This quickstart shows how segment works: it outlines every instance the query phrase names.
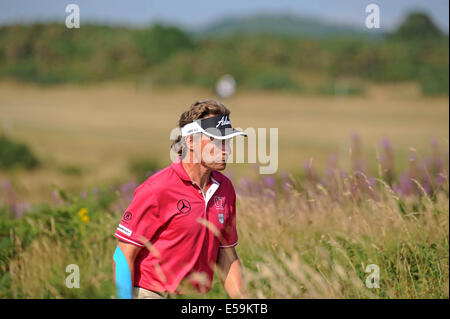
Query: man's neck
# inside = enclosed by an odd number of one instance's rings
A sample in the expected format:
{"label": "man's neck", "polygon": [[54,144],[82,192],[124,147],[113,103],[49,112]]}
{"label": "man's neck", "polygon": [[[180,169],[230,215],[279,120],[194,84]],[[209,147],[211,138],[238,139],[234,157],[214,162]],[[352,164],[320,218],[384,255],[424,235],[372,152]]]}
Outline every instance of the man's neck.
{"label": "man's neck", "polygon": [[204,192],[207,190],[207,186],[209,185],[211,173],[211,170],[205,167],[199,163],[193,163],[185,159],[184,158],[181,162],[181,163],[183,167],[189,176],[191,180],[192,181],[200,187]]}

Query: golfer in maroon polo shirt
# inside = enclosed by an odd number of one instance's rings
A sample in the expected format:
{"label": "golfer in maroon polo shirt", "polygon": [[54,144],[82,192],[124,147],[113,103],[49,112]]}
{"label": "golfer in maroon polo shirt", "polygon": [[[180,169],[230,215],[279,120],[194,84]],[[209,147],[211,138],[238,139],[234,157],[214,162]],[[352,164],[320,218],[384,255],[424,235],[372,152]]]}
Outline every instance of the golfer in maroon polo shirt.
{"label": "golfer in maroon polo shirt", "polygon": [[231,181],[218,171],[224,170],[230,150],[229,141],[233,136],[246,134],[232,128],[229,116],[230,112],[222,103],[212,100],[199,100],[181,115],[179,122],[181,134],[171,147],[178,153],[177,159],[169,166],[151,176],[135,190],[132,202],[126,210],[114,235],[120,240],[114,256],[116,284],[119,298],[163,298],[173,294],[182,294],[191,289],[203,294],[210,290],[215,266],[219,267],[219,275],[230,298],[247,298],[243,283],[242,268],[234,247],[239,243],[236,228],[236,195]]}

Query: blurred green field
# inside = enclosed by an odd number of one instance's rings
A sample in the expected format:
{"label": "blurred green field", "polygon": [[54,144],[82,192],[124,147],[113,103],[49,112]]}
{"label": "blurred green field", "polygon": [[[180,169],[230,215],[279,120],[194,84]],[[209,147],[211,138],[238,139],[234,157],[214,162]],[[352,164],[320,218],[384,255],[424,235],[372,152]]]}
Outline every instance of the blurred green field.
{"label": "blurred green field", "polygon": [[[213,92],[203,89],[184,87],[168,89],[146,87],[130,84],[114,83],[90,85],[64,85],[56,87],[44,87],[3,81],[0,85],[0,129],[10,137],[26,143],[42,162],[41,168],[29,171],[22,170],[0,171],[0,180],[10,179],[19,198],[30,203],[50,201],[53,184],[68,190],[78,191],[97,185],[106,185],[127,181],[134,176],[129,167],[132,161],[143,159],[156,161],[160,167],[169,165],[169,132],[175,127],[180,114],[195,100],[206,97],[215,97]],[[421,157],[431,152],[430,141],[435,138],[443,148],[448,148],[449,108],[449,97],[423,97],[416,84],[392,84],[388,85],[372,85],[364,96],[332,97],[282,92],[258,92],[240,91],[232,98],[224,101],[232,112],[231,118],[235,127],[279,128],[279,171],[301,173],[304,162],[312,158],[314,167],[323,171],[331,154],[336,154],[344,168],[349,162],[350,136],[354,131],[360,135],[371,169],[376,171],[376,154],[383,138],[390,138],[396,153],[396,168],[403,169],[408,163],[407,155],[411,147],[415,148]],[[233,171],[233,179],[256,175],[252,164],[230,164],[226,170]]]}

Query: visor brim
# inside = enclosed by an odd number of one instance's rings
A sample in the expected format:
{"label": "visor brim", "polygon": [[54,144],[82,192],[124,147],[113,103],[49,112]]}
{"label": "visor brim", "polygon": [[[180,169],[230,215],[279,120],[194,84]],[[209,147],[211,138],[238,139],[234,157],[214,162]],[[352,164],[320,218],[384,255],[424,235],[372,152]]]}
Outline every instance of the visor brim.
{"label": "visor brim", "polygon": [[243,135],[241,136],[247,137],[247,134],[241,131],[234,129],[232,129],[232,132],[229,132],[229,130],[225,136],[225,130],[218,130],[221,131],[222,135],[213,134],[209,132],[206,130],[202,130],[202,134],[203,133],[208,136],[212,137],[216,139],[220,139],[222,140],[232,138],[236,136]]}

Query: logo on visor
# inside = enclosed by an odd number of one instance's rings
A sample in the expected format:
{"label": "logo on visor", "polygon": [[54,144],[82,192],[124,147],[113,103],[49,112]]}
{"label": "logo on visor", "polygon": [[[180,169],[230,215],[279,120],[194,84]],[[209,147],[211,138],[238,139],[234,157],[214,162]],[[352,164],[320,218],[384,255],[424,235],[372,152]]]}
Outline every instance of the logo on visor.
{"label": "logo on visor", "polygon": [[183,199],[180,199],[177,204],[177,208],[181,213],[186,214],[191,210],[191,206],[189,202],[187,200]]}
{"label": "logo on visor", "polygon": [[216,124],[216,129],[219,125],[222,126],[227,125],[227,124],[231,125],[231,124],[230,120],[229,120],[227,115],[223,116],[222,116],[221,120],[219,120],[217,126]]}

